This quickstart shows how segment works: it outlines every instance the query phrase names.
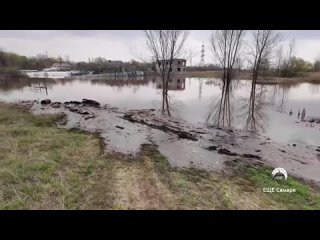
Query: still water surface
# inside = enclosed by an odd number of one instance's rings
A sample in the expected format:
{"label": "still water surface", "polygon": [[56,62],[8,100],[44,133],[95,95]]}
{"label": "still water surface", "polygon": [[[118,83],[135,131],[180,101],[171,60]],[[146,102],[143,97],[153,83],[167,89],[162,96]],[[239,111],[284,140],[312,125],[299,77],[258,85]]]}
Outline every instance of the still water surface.
{"label": "still water surface", "polygon": [[[94,99],[102,104],[108,104],[126,109],[151,108],[159,109],[161,105],[161,81],[155,79],[127,80],[94,80],[90,81],[82,80],[54,80],[50,79],[44,80],[28,79],[24,80],[0,80],[0,101],[16,102],[22,100],[41,100],[48,97],[53,101],[65,101],[76,100],[80,101],[84,98]],[[257,97],[256,120],[259,132],[278,142],[312,145],[320,145],[320,124],[301,123],[297,118],[298,110],[306,109],[306,116],[320,117],[320,84],[301,83],[294,85],[257,85]],[[219,79],[209,78],[183,78],[172,80],[169,85],[169,98],[170,107],[175,116],[193,123],[206,123],[209,114],[215,111],[221,95],[221,83]],[[250,94],[250,81],[234,81],[230,95],[230,108],[233,128],[243,129],[246,117],[246,111]],[[293,114],[289,115],[291,109]]]}

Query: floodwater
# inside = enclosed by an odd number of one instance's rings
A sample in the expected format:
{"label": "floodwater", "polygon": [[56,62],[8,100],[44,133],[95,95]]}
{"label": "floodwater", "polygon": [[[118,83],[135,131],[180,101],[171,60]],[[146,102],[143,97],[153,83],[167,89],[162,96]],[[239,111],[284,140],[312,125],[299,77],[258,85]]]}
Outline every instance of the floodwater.
{"label": "floodwater", "polygon": [[[61,102],[76,100],[80,101],[84,98],[92,99],[104,104],[108,104],[125,109],[153,108],[160,109],[162,100],[161,91],[161,80],[153,78],[147,79],[125,80],[93,80],[89,81],[83,80],[48,79],[44,80],[35,79],[15,80],[0,80],[0,101],[15,102],[22,100],[41,100],[46,98]],[[258,85],[256,91],[256,104],[255,113],[256,131],[278,142],[291,144],[293,143],[307,145],[320,145],[320,124],[304,122],[300,122],[297,115],[299,110],[305,108],[307,117],[320,117],[320,85],[305,83],[291,85]],[[222,85],[220,79],[208,78],[185,78],[181,77],[172,80],[169,84],[169,105],[174,117],[183,119],[192,123],[210,123],[210,117],[217,109],[221,93]],[[239,129],[245,129],[245,124],[247,117],[247,109],[251,88],[250,81],[233,81],[230,93],[230,108],[231,117],[230,126]],[[288,114],[292,109],[292,115]]]}

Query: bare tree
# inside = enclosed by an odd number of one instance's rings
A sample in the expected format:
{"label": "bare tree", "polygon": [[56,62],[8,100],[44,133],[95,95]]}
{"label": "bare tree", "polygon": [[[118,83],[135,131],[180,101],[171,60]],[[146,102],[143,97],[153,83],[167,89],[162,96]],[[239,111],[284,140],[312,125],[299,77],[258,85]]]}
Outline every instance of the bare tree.
{"label": "bare tree", "polygon": [[280,35],[279,33],[275,33],[275,31],[269,30],[258,30],[253,32],[253,42],[249,49],[251,49],[250,53],[252,57],[251,63],[252,63],[252,71],[253,76],[252,81],[252,85],[253,87],[256,83],[257,79],[259,75],[262,64],[269,61],[272,55],[272,53],[275,48],[280,41]]}
{"label": "bare tree", "polygon": [[288,76],[291,71],[292,63],[292,58],[294,57],[295,53],[295,39],[292,39],[289,44],[289,48],[287,56],[287,59],[285,60],[283,65],[284,65],[283,74],[285,77],[289,77]]}
{"label": "bare tree", "polygon": [[256,83],[262,67],[263,63],[268,62],[272,56],[272,52],[280,41],[280,34],[276,33],[271,30],[257,30],[252,32],[252,37],[253,35],[252,44],[249,46],[251,58],[250,62],[252,63],[252,81],[250,97],[249,102],[249,112],[247,120],[247,126],[253,127],[255,131],[255,115],[256,101],[255,103],[256,97]]}
{"label": "bare tree", "polygon": [[193,58],[197,56],[199,53],[200,52],[194,52],[193,50],[189,49],[185,51],[184,52],[183,58],[186,59],[189,64],[188,65],[188,66],[192,66],[192,62]]}
{"label": "bare tree", "polygon": [[230,95],[232,89],[231,85],[231,81],[233,77],[233,70],[241,48],[244,32],[243,30],[218,30],[212,34],[211,42],[214,55],[223,70],[222,83],[223,81],[222,88],[221,97],[216,112],[208,115],[207,122],[213,122],[215,126],[231,127],[231,119],[232,121],[231,112]]}
{"label": "bare tree", "polygon": [[279,77],[280,74],[281,68],[281,66],[283,62],[283,47],[281,44],[280,47],[277,49],[276,54],[276,71]]}
{"label": "bare tree", "polygon": [[289,64],[291,60],[295,54],[295,45],[296,47],[295,39],[292,39],[289,44],[289,52],[288,56]]}
{"label": "bare tree", "polygon": [[[147,46],[153,57],[157,66],[158,71],[157,72],[160,76],[162,80],[163,86],[162,92],[165,96],[168,92],[168,84],[171,77],[174,73],[174,65],[173,67],[174,60],[183,54],[183,49],[184,45],[189,33],[188,31],[180,30],[146,30],[145,33]],[[170,115],[169,108],[164,108],[165,104],[163,103],[162,113]],[[163,99],[167,99],[164,95]]]}
{"label": "bare tree", "polygon": [[59,64],[61,64],[63,60],[63,59],[60,54],[58,57]]}
{"label": "bare tree", "polygon": [[212,34],[211,42],[214,54],[223,69],[223,79],[222,77],[223,82],[229,82],[232,78],[232,73],[235,62],[238,57],[239,52],[241,48],[242,42],[242,38],[244,34],[244,30],[218,30]]}
{"label": "bare tree", "polygon": [[65,62],[70,62],[70,56],[69,55],[65,55]]}
{"label": "bare tree", "polygon": [[237,57],[236,61],[235,65],[236,64],[235,66],[239,73],[240,73],[243,67],[244,61],[244,59],[240,57]]}
{"label": "bare tree", "polygon": [[314,65],[314,70],[316,71],[320,71],[320,55],[319,55],[315,58]]}

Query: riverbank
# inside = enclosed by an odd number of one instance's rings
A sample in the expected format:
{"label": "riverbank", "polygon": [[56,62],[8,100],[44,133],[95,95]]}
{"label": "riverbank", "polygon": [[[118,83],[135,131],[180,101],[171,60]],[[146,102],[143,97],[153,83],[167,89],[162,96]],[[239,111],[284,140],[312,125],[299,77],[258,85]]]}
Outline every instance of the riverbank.
{"label": "riverbank", "polygon": [[221,76],[221,72],[217,71],[189,71],[191,72],[186,72],[186,77],[195,78],[217,78]]}
{"label": "riverbank", "polygon": [[320,72],[308,72],[301,76],[294,77],[290,78],[271,77],[267,76],[266,77],[262,77],[256,82],[259,84],[289,84],[308,83],[320,83]]}
{"label": "riverbank", "polygon": [[[222,172],[205,171],[194,168],[180,168],[172,167],[154,144],[142,144],[138,153],[134,155],[129,155],[117,152],[104,151],[105,142],[98,134],[92,134],[75,129],[57,128],[56,123],[66,122],[65,115],[32,115],[25,106],[12,105],[0,103],[0,135],[3,140],[0,144],[0,185],[0,209],[320,209],[319,193],[308,185],[290,176],[286,182],[280,183],[274,182],[271,178],[271,169],[253,161],[227,161],[226,171]],[[298,193],[262,193],[262,187],[296,188]]]}
{"label": "riverbank", "polygon": [[[273,76],[260,76],[258,79],[257,83],[260,84],[294,84],[306,82],[307,83],[320,83],[320,72],[308,72],[303,75],[295,77],[288,78],[284,78]],[[219,78],[223,75],[221,71],[198,71],[196,72],[187,72],[186,75],[187,77],[204,78]],[[241,72],[236,74],[235,80],[248,80],[252,79],[252,75],[251,72],[243,71]]]}

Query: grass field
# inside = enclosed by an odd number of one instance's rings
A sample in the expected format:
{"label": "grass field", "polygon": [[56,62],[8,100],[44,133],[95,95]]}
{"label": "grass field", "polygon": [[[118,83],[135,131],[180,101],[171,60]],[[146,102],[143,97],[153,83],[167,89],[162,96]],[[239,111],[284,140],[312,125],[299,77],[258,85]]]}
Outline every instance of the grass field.
{"label": "grass field", "polygon": [[[192,169],[180,169],[172,168],[165,157],[161,155],[156,146],[152,145],[143,145],[139,154],[133,158],[116,153],[112,154],[103,153],[99,137],[95,135],[56,128],[56,122],[64,116],[33,116],[25,108],[0,102],[0,209],[320,209],[319,194],[309,186],[292,178],[281,184],[273,181],[270,176],[271,169],[243,166],[235,167],[233,174],[229,175]],[[293,187],[297,189],[297,193],[284,193],[278,194],[262,193],[262,187],[273,186]]]}

